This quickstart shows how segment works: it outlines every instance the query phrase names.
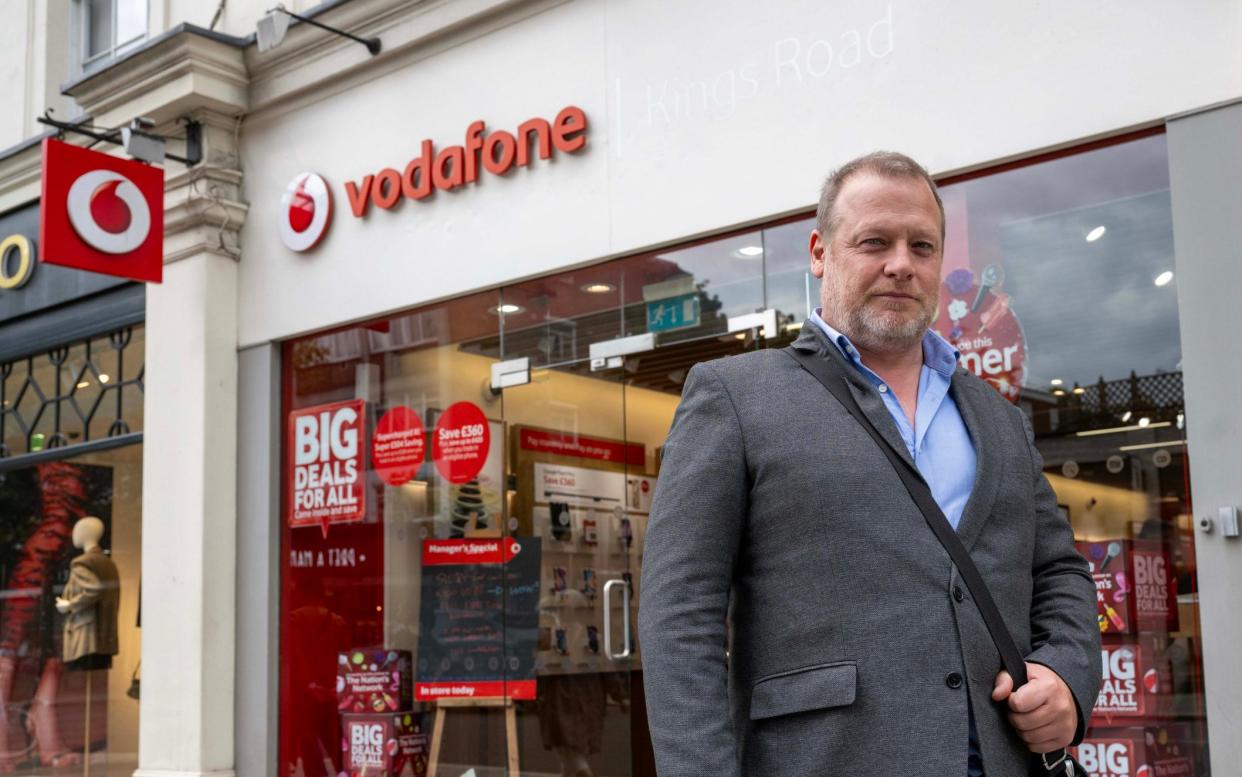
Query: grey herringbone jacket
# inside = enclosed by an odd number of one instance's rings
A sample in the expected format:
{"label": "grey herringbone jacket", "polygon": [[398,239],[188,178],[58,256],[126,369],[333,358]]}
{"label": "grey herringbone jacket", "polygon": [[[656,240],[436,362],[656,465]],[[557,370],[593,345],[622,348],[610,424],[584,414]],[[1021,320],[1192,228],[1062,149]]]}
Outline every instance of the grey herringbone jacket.
{"label": "grey herringbone jacket", "polygon": [[[645,543],[638,618],[649,719],[660,777],[794,777],[967,775],[968,705],[973,707],[988,777],[1025,777],[1026,750],[989,694],[1001,662],[980,616],[955,569],[882,452],[830,393],[781,350],[766,350],[698,365],[691,371],[667,441]],[[1027,660],[1047,665],[1067,682],[1080,709],[1079,737],[1096,698],[1101,672],[1094,585],[1043,471],[1025,415],[979,379],[959,368],[950,389],[977,449],[977,477],[958,529]],[[902,457],[909,455],[879,393],[847,364],[817,327],[808,322],[794,345],[840,361],[860,406]],[[732,640],[726,655],[726,619]]]}

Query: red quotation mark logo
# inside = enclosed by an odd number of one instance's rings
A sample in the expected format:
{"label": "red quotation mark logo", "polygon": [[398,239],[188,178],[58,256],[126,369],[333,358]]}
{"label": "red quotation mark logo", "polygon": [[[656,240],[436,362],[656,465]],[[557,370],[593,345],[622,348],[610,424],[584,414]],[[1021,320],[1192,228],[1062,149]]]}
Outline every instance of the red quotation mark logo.
{"label": "red quotation mark logo", "polygon": [[304,252],[318,244],[326,232],[331,216],[332,205],[330,192],[324,179],[316,173],[304,172],[295,176],[282,195],[279,229],[281,240],[291,251]]}
{"label": "red quotation mark logo", "polygon": [[151,230],[151,215],[149,207],[137,186],[122,174],[109,170],[93,170],[78,177],[71,186],[67,197],[68,215],[72,226],[80,238],[98,251],[117,255],[131,253],[145,242]]}

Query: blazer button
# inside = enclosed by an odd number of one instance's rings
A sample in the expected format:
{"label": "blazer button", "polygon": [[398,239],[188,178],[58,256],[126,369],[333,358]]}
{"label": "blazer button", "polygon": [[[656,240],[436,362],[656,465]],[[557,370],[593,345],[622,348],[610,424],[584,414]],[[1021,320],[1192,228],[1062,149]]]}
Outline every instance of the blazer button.
{"label": "blazer button", "polygon": [[952,590],[952,596],[955,601],[959,603],[963,602],[965,596],[963,591],[961,587],[955,585]]}
{"label": "blazer button", "polygon": [[963,684],[963,678],[961,674],[957,672],[951,672],[946,676],[945,681],[946,685],[951,689],[959,689]]}

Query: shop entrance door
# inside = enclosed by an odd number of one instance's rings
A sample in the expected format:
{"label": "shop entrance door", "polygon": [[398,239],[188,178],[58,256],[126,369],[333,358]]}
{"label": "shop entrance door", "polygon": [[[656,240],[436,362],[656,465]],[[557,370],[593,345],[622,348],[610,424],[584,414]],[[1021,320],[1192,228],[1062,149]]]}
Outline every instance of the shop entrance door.
{"label": "shop entrance door", "polygon": [[533,370],[529,384],[504,389],[502,397],[510,476],[507,532],[540,548],[538,626],[535,641],[536,700],[518,706],[521,774],[554,777],[631,777],[631,748],[631,672],[636,653],[634,584],[637,577],[641,533],[654,479],[643,476],[653,450],[627,436],[626,389],[619,370],[609,374],[591,373],[588,361],[580,360]]}
{"label": "shop entrance door", "polygon": [[697,362],[751,350],[760,345],[751,331],[692,339],[628,354],[603,364],[584,359],[532,370],[528,384],[503,389],[503,415],[509,444],[507,469],[511,474],[508,532],[537,540],[541,556],[539,619],[536,655],[537,701],[520,707],[521,774],[554,777],[655,777],[642,684],[641,644],[635,627],[642,598],[640,575],[646,531],[664,444],[689,370]]}

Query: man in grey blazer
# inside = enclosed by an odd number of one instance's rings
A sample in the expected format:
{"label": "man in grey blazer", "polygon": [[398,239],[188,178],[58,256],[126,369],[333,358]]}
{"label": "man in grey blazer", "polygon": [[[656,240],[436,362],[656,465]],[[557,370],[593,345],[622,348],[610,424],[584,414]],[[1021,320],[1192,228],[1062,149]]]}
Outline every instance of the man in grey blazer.
{"label": "man in grey blazer", "polygon": [[846,164],[826,181],[809,247],[812,272],[822,279],[821,304],[792,347],[835,361],[863,411],[896,451],[916,466],[974,560],[1027,660],[1030,683],[1016,692],[965,585],[882,451],[836,399],[788,353],[773,348],[699,365],[691,370],[666,444],[645,544],[639,623],[651,733],[660,777],[962,776],[1025,777],[1030,752],[1051,752],[1081,740],[1102,676],[1094,584],[1046,479],[1026,415],[961,367],[951,346],[928,328],[937,308],[944,233],[943,205],[926,170],[905,156],[879,151]]}

